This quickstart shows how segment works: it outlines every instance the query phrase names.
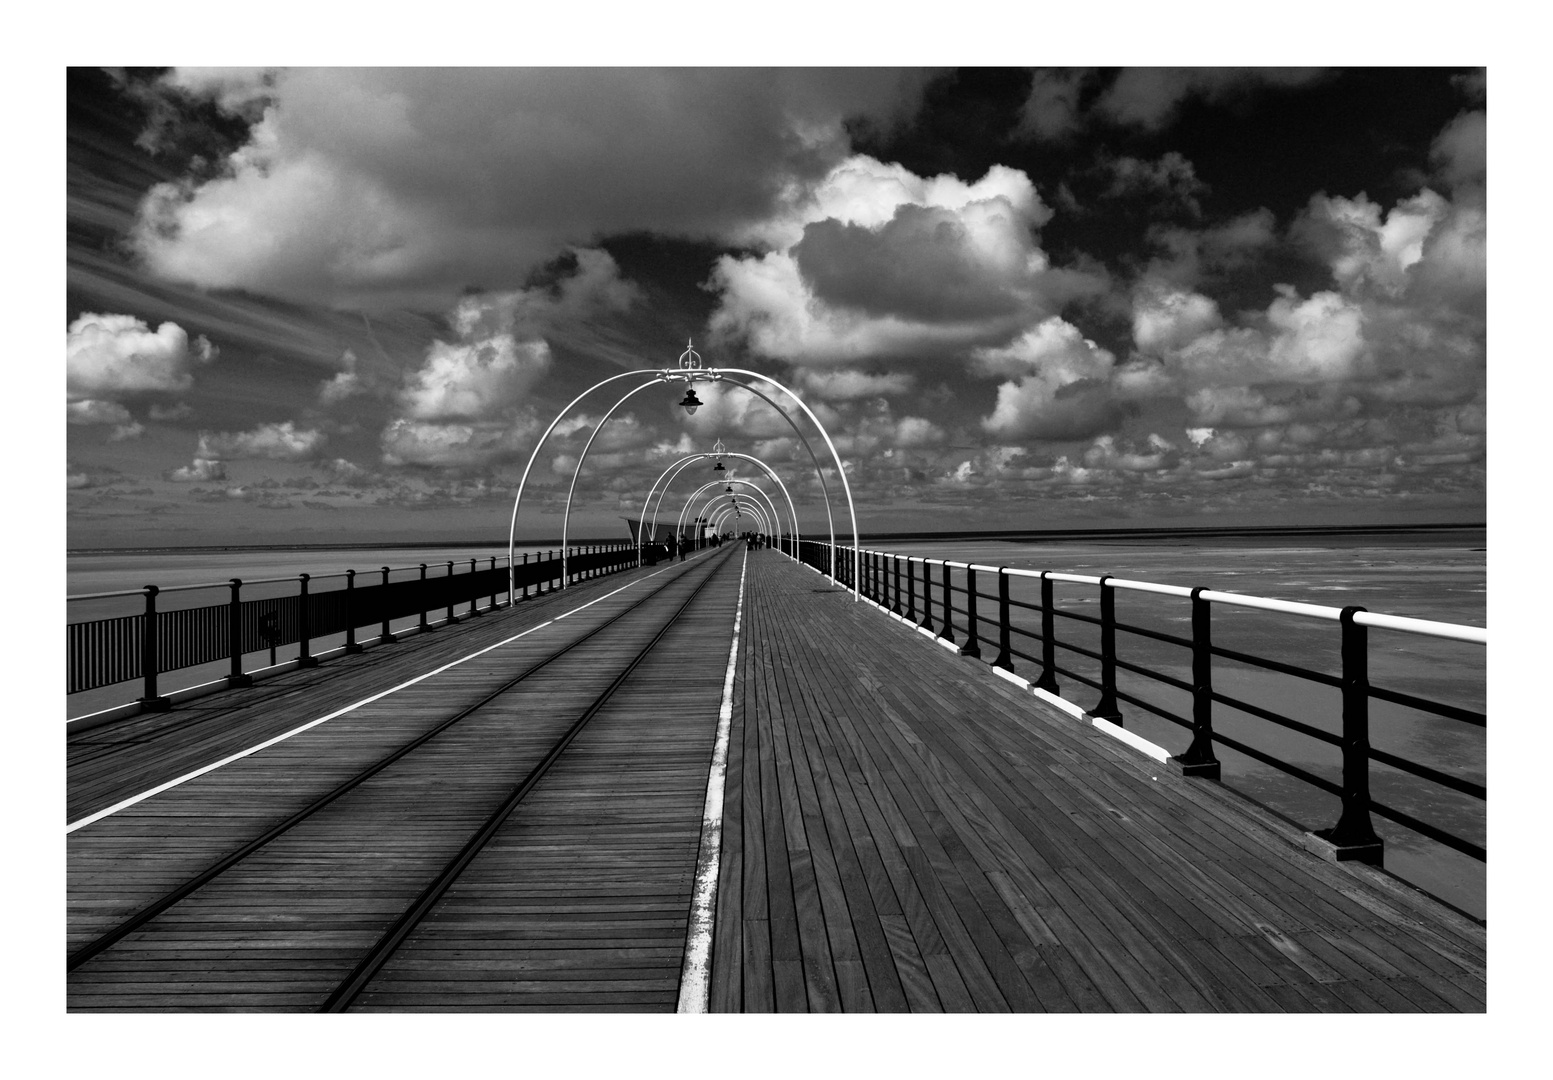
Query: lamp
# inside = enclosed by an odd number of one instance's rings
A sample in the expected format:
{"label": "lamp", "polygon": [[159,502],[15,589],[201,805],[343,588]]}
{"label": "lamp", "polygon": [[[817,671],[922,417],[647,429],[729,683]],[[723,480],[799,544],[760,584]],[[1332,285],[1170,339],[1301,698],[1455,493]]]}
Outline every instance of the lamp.
{"label": "lamp", "polygon": [[693,415],[699,407],[703,404],[695,395],[693,387],[688,388],[684,399],[677,404],[685,408],[688,414]]}

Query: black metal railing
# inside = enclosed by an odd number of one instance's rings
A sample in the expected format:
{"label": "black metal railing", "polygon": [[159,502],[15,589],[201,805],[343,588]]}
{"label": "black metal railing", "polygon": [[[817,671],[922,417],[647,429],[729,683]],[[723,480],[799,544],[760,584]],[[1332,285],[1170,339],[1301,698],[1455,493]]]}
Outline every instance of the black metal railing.
{"label": "black metal railing", "polygon": [[[379,627],[378,640],[392,643],[391,621],[418,616],[421,631],[482,614],[506,606],[510,574],[504,558],[490,557],[484,568],[477,559],[459,560],[397,568],[381,567],[381,582],[361,585],[355,570],[317,578],[307,574],[245,582],[235,577],[226,582],[67,597],[71,601],[143,596],[142,613],[67,624],[67,695],[133,680],[143,681],[142,705],[149,708],[166,708],[169,699],[159,693],[159,676],[176,670],[230,659],[229,686],[249,685],[251,678],[242,668],[245,654],[297,644],[302,665],[317,663],[310,650],[314,641],[344,632],[347,652],[361,648],[355,634],[364,627]],[[573,583],[636,566],[637,546],[624,542],[577,546],[567,551],[565,577]],[[550,551],[513,563],[510,579],[519,599],[546,594],[562,586],[563,562],[560,551]],[[158,596],[212,587],[230,590],[225,603],[159,611]],[[244,600],[243,587],[294,582],[298,590],[293,594]],[[390,581],[390,573],[419,570],[414,578]],[[342,584],[322,591],[316,587],[325,580]]]}
{"label": "black metal railing", "polygon": [[[824,573],[835,564],[837,580],[850,585],[855,572],[862,597],[977,659],[1013,674],[1017,661],[1033,666],[1029,686],[1059,696],[1063,683],[1080,685],[1095,696],[1082,710],[1091,718],[1124,725],[1123,706],[1140,710],[1184,730],[1184,746],[1169,760],[1185,774],[1217,779],[1221,773],[1214,746],[1224,746],[1342,800],[1337,824],[1317,832],[1345,857],[1380,862],[1381,843],[1370,820],[1373,813],[1474,859],[1486,862],[1486,847],[1371,794],[1372,766],[1382,765],[1427,786],[1486,803],[1486,785],[1370,744],[1370,702],[1382,701],[1485,730],[1487,714],[1457,705],[1370,684],[1368,631],[1375,629],[1486,647],[1486,629],[1371,613],[1360,607],[1334,608],[1223,592],[1114,578],[1011,569],[869,550],[858,553],[820,541],[803,541],[790,555]],[[1337,623],[1338,672],[1328,672],[1227,647],[1213,640],[1214,608],[1256,609]],[[1276,673],[1335,691],[1340,704],[1332,731],[1215,688],[1214,674],[1228,666]],[[1333,780],[1214,727],[1216,705],[1331,747],[1341,758],[1341,780]],[[1117,592],[1148,593],[1186,600],[1190,637],[1121,620],[1116,611]],[[1118,634],[1183,651],[1191,677],[1181,678],[1118,651]],[[1185,715],[1118,684],[1118,672],[1188,697],[1191,715]],[[1097,594],[1067,600],[1097,602],[1098,615],[1066,609],[1055,594],[1058,584],[1097,590]],[[1039,580],[1039,601],[1012,597],[1010,582]],[[1059,624],[1081,632],[1058,633]]]}

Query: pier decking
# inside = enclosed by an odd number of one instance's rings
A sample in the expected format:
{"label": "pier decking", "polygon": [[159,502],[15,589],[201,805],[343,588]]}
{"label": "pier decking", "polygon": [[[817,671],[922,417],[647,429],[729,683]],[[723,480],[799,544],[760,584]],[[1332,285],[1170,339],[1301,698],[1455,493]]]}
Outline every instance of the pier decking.
{"label": "pier decking", "polygon": [[[1298,829],[1210,781],[1183,778],[928,639],[776,552],[722,549],[670,566],[600,579],[402,642],[70,737],[67,821],[69,885],[69,949],[78,951],[150,905],[165,906],[71,970],[70,1009],[232,1009],[671,1010],[682,1003],[681,975],[708,779],[736,610],[739,614],[707,1003],[712,1011],[1484,1011],[1485,928],[1379,871],[1310,855]],[[565,727],[586,707],[597,710],[481,847],[378,961],[363,961]],[[347,783],[354,785],[181,897],[174,891]],[[91,815],[324,717],[332,719],[100,818]],[[465,709],[482,709],[389,764],[371,765]],[[527,669],[535,673],[513,691],[500,688]],[[631,656],[640,666],[610,683]]]}

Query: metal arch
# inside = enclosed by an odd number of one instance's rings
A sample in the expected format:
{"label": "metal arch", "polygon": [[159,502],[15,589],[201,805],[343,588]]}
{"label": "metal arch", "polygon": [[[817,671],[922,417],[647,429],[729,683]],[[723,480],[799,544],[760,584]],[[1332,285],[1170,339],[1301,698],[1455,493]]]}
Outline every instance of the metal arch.
{"label": "metal arch", "polygon": [[[759,458],[714,447],[713,451],[688,455],[669,465],[660,475],[649,490],[645,499],[638,534],[639,562],[645,547],[645,538],[647,534],[648,508],[651,503],[660,483],[664,483],[663,491],[659,495],[659,506],[668,486],[664,479],[673,471],[675,476],[692,462],[710,457],[734,457],[749,461],[759,467],[778,485],[788,505],[795,539],[801,536],[795,505],[780,476]],[[653,516],[652,531],[656,533],[656,511]],[[720,439],[716,447],[723,446]]]}
{"label": "metal arch", "polygon": [[[776,505],[767,492],[751,482],[731,478],[725,482],[730,485],[737,484],[749,488],[766,500],[766,504],[771,509],[771,520],[768,524],[780,529],[780,520]],[[683,532],[684,522],[684,511],[682,511],[679,521],[679,528]],[[726,481],[712,481],[709,487]],[[744,493],[734,493],[736,499]],[[751,501],[748,496],[743,496],[746,500]],[[704,485],[696,494],[705,489]],[[690,498],[695,499],[695,493]],[[686,511],[690,505],[687,503]],[[760,505],[757,501],[756,505]]]}
{"label": "metal arch", "polygon": [[[796,393],[772,377],[746,369],[700,367],[700,356],[689,345],[680,358],[680,369],[659,369],[625,372],[601,381],[582,393],[557,415],[537,444],[526,467],[516,495],[509,531],[509,604],[515,596],[513,561],[516,520],[528,476],[541,448],[563,416],[579,401],[598,387],[621,378],[645,375],[655,376],[648,385],[659,382],[729,381],[730,385],[741,386],[771,403],[797,432],[797,427],[782,409],[754,387],[727,379],[728,373],[749,376],[773,385],[789,396],[803,411],[820,432],[832,455],[846,494],[853,532],[854,564],[860,554],[860,534],[856,524],[855,505],[843,463],[827,431],[814,413]],[[816,458],[804,438],[804,443],[814,461],[826,499],[829,514],[828,488]],[[860,583],[854,575],[854,601],[860,600]],[[832,557],[829,577],[835,582],[835,561]],[[687,362],[687,357],[694,357],[694,362]]]}
{"label": "metal arch", "polygon": [[577,482],[587,455],[593,443],[611,417],[629,398],[655,384],[668,381],[660,378],[643,384],[634,388],[621,397],[602,418],[580,453],[568,493],[563,519],[561,580],[563,589],[568,586],[567,566],[568,562],[567,545],[570,512]]}
{"label": "metal arch", "polygon": [[580,394],[558,413],[535,446],[519,483],[514,502],[509,529],[508,567],[509,571],[509,606],[515,602],[515,579],[514,575],[515,527],[525,487],[533,465],[547,439],[564,416],[590,393],[603,386],[620,379],[636,376],[654,376],[651,382],[643,385],[671,381],[660,368],[622,373],[602,380]]}
{"label": "metal arch", "polygon": [[[834,526],[831,511],[829,490],[823,474],[823,470],[808,440],[796,423],[776,402],[754,386],[733,380],[725,378],[721,380],[730,386],[743,388],[769,404],[789,425],[800,440],[810,457],[813,464],[822,489],[822,495],[826,507],[829,531],[832,537],[832,548],[834,548]],[[835,456],[838,472],[841,468],[839,456]],[[854,537],[856,538],[856,524],[854,515]],[[738,369],[712,369],[716,371]],[[830,578],[835,581],[833,572]],[[816,418],[815,425],[819,426]],[[824,435],[823,427],[821,434]],[[775,385],[781,386],[779,382]],[[835,455],[832,447],[833,457]]]}
{"label": "metal arch", "polygon": [[[717,368],[712,370],[724,376],[728,373],[740,374],[764,380],[782,390],[796,402],[820,432],[832,454],[842,481],[851,518],[854,539],[853,548],[855,567],[860,553],[860,539],[855,514],[855,508],[844,466],[828,433],[817,417],[798,395],[777,380],[757,372],[741,369]],[[853,589],[855,602],[860,599],[860,585],[858,575],[854,573]],[[831,579],[835,582],[833,561]],[[730,381],[732,385],[745,385],[736,383]]]}
{"label": "metal arch", "polygon": [[[769,536],[771,528],[765,509],[758,501],[749,496],[736,495],[731,498],[736,508],[749,512]],[[713,496],[703,507],[697,518],[703,518],[723,496],[719,494]]]}
{"label": "metal arch", "polygon": [[[702,485],[691,494],[678,518],[676,527],[677,533],[683,532],[685,516],[694,500],[698,496],[709,488],[714,486],[736,482],[750,487],[759,492],[769,500],[769,496],[760,488],[746,481],[714,480]],[[773,515],[775,513],[775,506],[772,502]]]}
{"label": "metal arch", "polygon": [[749,518],[759,530],[768,530],[769,526],[764,519],[764,511],[757,512],[753,504],[738,509],[726,507],[719,511],[713,511],[718,517],[718,529],[726,524],[728,514],[733,513],[736,517],[745,516]]}

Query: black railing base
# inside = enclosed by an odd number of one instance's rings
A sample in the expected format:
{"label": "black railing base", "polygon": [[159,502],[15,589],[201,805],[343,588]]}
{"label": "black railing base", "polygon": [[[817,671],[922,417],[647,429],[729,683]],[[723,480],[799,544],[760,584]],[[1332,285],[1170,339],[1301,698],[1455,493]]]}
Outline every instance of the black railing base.
{"label": "black railing base", "polygon": [[137,703],[143,711],[157,712],[170,710],[173,703],[170,697],[158,696],[151,698],[144,698],[137,699]]}
{"label": "black railing base", "polygon": [[1189,762],[1186,758],[1178,756],[1172,756],[1166,760],[1166,767],[1180,775],[1207,779],[1217,781],[1221,779],[1221,763],[1217,761],[1203,762]]}
{"label": "black railing base", "polygon": [[358,643],[350,643],[343,646],[344,650],[347,654],[356,654],[364,651],[364,647]]}
{"label": "black railing base", "polygon": [[239,675],[229,675],[225,677],[228,689],[248,688],[254,685],[254,680],[252,676],[247,674],[241,674]]}
{"label": "black railing base", "polygon": [[305,668],[317,667],[320,664],[318,658],[314,656],[306,656],[297,658],[298,666]]}
{"label": "black railing base", "polygon": [[1346,844],[1333,842],[1330,838],[1335,829],[1304,832],[1303,842],[1306,849],[1330,862],[1361,862],[1378,868],[1383,867],[1383,842],[1378,839],[1368,842]]}

